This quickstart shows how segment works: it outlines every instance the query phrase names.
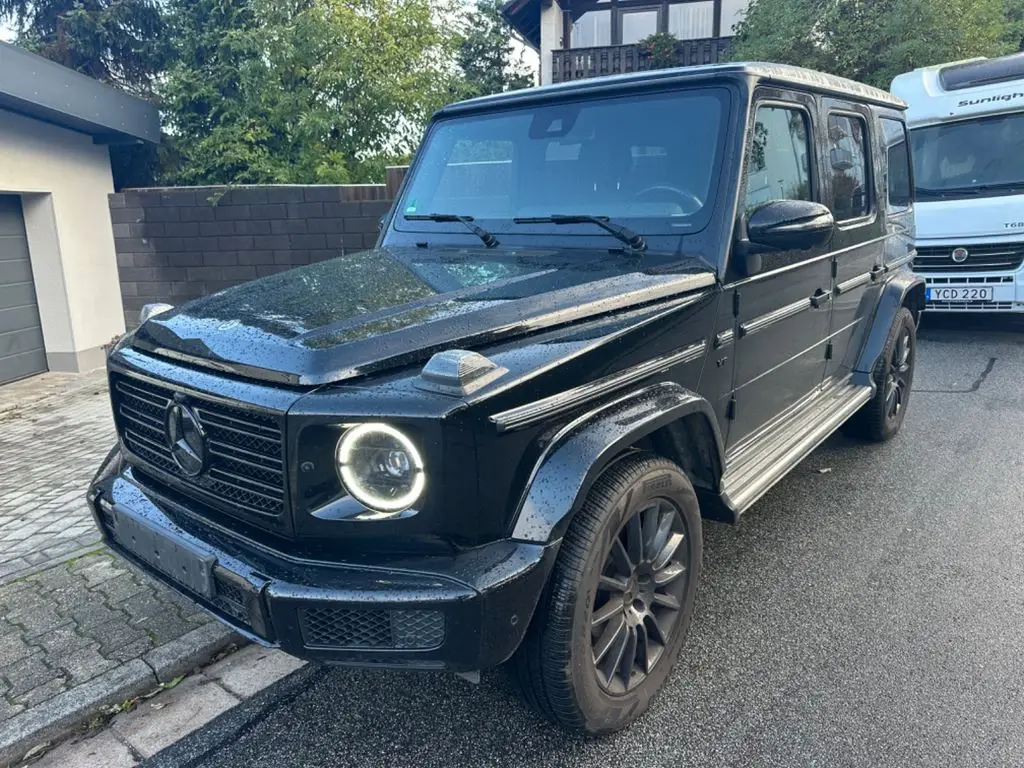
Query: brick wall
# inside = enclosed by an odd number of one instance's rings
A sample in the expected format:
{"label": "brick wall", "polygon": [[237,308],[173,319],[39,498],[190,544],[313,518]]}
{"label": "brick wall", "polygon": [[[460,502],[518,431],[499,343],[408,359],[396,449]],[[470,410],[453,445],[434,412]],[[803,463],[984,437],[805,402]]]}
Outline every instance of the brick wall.
{"label": "brick wall", "polygon": [[129,329],[137,325],[138,312],[144,304],[154,302],[179,303],[255,278],[374,246],[380,217],[387,212],[402,169],[389,169],[389,185],[206,187],[127,190],[109,197],[125,319]]}

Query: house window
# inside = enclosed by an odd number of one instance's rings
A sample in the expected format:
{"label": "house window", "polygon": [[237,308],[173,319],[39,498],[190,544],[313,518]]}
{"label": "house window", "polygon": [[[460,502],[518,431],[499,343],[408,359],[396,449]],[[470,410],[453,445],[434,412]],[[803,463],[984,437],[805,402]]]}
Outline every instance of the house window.
{"label": "house window", "polygon": [[720,35],[723,37],[732,37],[735,33],[735,25],[742,21],[745,15],[750,0],[721,0],[721,16]]}
{"label": "house window", "polygon": [[600,9],[586,12],[572,24],[570,35],[571,48],[582,48],[608,45],[612,44],[612,9]]}
{"label": "house window", "polygon": [[682,40],[693,40],[714,38],[716,28],[716,6],[721,6],[721,20],[720,36],[727,37],[733,34],[732,27],[745,9],[749,0],[639,0],[577,0],[573,9],[566,10],[563,34],[568,34],[567,48],[584,48],[637,43],[653,34],[667,32]]}
{"label": "house window", "polygon": [[709,38],[713,37],[714,19],[714,1],[670,4],[668,15],[668,32],[681,40],[688,40]]}
{"label": "house window", "polygon": [[660,6],[638,8],[620,9],[620,26],[621,44],[627,44],[636,43],[659,31]]}

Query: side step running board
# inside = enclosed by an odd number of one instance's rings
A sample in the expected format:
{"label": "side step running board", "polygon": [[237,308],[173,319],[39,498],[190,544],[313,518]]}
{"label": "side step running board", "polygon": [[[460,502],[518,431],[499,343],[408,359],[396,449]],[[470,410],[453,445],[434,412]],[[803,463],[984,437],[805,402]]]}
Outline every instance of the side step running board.
{"label": "side step running board", "polygon": [[872,386],[851,384],[848,380],[825,385],[789,411],[783,414],[729,451],[726,458],[726,470],[722,480],[722,501],[738,515],[747,509],[830,435],[873,396]]}

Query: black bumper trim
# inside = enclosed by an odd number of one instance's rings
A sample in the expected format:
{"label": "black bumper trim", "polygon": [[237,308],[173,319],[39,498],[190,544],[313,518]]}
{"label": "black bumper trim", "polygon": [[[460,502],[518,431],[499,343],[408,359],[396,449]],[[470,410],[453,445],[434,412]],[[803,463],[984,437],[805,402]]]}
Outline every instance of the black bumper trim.
{"label": "black bumper trim", "polygon": [[[504,540],[449,556],[383,559],[370,565],[299,560],[240,539],[228,538],[220,531],[195,526],[195,507],[191,515],[175,514],[175,505],[133,482],[130,469],[100,474],[90,492],[94,514],[108,546],[156,578],[190,598],[241,634],[262,644],[276,646],[296,656],[334,664],[470,671],[494,667],[508,659],[522,640],[557,553],[558,546]],[[115,539],[104,505],[124,505],[157,529],[215,557],[215,593],[212,599],[198,595],[134,555]],[[308,620],[312,614],[332,620],[314,632]]]}

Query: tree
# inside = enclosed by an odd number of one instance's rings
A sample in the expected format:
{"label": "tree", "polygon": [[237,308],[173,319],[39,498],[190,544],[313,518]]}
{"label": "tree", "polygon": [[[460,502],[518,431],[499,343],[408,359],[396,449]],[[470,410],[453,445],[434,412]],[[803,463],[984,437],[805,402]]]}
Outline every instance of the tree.
{"label": "tree", "polygon": [[176,43],[174,60],[160,89],[179,163],[167,173],[167,182],[186,184],[250,183],[339,183],[364,180],[367,169],[382,165],[381,158],[400,157],[412,151],[429,114],[449,99],[456,86],[450,39],[444,33],[437,3],[426,0],[171,0],[170,23]]}
{"label": "tree", "polygon": [[162,69],[164,53],[163,35],[164,29],[161,11],[155,0],[0,0],[0,20],[13,24],[18,45],[105,83],[119,87],[128,92],[145,97],[151,93],[154,79]]}
{"label": "tree", "polygon": [[731,58],[774,61],[805,66],[887,88],[893,77],[914,68],[976,56],[998,56],[1013,50],[1007,40],[1009,4],[1018,0],[967,0],[776,0],[754,0],[738,28]]}
{"label": "tree", "polygon": [[504,0],[477,0],[476,6],[467,14],[466,23],[467,31],[458,45],[457,60],[466,80],[467,96],[485,95],[529,87],[535,83],[534,72],[525,64],[522,50],[517,51],[513,44],[512,29],[499,13]]}

